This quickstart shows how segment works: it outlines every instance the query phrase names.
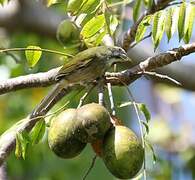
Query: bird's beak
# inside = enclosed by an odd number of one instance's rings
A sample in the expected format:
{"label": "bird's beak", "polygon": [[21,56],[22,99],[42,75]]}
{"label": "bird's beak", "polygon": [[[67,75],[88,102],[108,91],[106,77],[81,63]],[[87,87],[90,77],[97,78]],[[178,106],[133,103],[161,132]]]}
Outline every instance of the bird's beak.
{"label": "bird's beak", "polygon": [[128,57],[127,53],[124,53],[120,55],[121,61],[122,62],[132,62],[132,60]]}

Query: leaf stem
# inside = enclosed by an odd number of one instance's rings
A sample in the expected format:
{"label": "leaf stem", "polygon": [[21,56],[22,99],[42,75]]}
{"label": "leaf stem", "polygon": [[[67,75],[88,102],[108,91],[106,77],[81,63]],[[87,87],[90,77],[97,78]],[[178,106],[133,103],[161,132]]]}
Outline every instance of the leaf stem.
{"label": "leaf stem", "polygon": [[114,102],[112,91],[111,83],[107,83],[108,92],[109,96],[111,109],[112,111],[112,115],[115,116],[116,114],[116,112]]}
{"label": "leaf stem", "polygon": [[136,115],[138,119],[139,126],[141,137],[142,142],[142,146],[144,150],[144,157],[143,170],[143,174],[144,180],[148,179],[147,178],[146,171],[146,152],[145,145],[144,132],[141,119],[139,114],[139,110],[137,109],[139,109],[137,103],[136,103],[134,98],[129,88],[128,87],[127,85],[126,88],[128,92],[128,93],[130,96],[132,100],[133,105],[136,113]]}
{"label": "leaf stem", "polygon": [[8,48],[6,49],[0,49],[0,53],[5,53],[15,51],[24,51],[28,50],[33,51],[40,51],[44,52],[51,53],[64,56],[73,57],[75,57],[73,55],[66,53],[54,50],[47,49],[37,48]]}
{"label": "leaf stem", "polygon": [[130,97],[135,110],[136,115],[138,119],[139,128],[140,130],[141,138],[142,146],[144,150],[144,155],[143,170],[143,179],[145,180],[147,179],[146,170],[146,151],[145,146],[146,148],[145,143],[144,132],[141,119],[139,114],[139,110],[138,105],[135,101],[135,100],[129,88],[126,83],[125,84],[122,80],[121,82],[125,87],[129,95],[129,97]]}
{"label": "leaf stem", "polygon": [[82,179],[83,180],[85,180],[93,168],[95,164],[97,157],[97,155],[95,155],[92,159],[92,160],[91,164],[89,168]]}

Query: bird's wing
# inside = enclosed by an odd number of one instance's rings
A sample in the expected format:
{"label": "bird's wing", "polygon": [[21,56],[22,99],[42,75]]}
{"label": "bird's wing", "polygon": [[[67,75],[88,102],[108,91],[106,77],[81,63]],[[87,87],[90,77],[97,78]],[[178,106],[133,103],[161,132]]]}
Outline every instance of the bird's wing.
{"label": "bird's wing", "polygon": [[93,58],[89,58],[91,59],[87,59],[83,60],[84,59],[75,62],[74,59],[63,66],[59,71],[56,77],[56,80],[58,80],[67,75],[74,72],[75,71],[76,71],[85,66],[93,60]]}
{"label": "bird's wing", "polygon": [[63,65],[63,66],[59,71],[57,76],[56,77],[57,80],[61,79],[61,77],[65,76],[72,72],[77,70],[85,66],[93,60],[97,59],[98,61],[97,54],[98,53],[99,53],[106,50],[106,48],[104,47],[93,47],[95,48],[90,48],[86,50],[79,53],[69,61]]}

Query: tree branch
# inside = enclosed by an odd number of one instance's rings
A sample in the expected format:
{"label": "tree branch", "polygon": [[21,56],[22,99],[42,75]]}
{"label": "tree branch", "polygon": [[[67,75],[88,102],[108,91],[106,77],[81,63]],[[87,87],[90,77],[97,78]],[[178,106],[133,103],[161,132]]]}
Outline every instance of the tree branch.
{"label": "tree branch", "polygon": [[3,163],[1,167],[0,165],[0,179],[3,180],[7,180],[8,179],[7,174],[7,168],[6,163]]}
{"label": "tree branch", "polygon": [[[46,8],[42,6],[38,3],[34,1],[24,0],[20,0],[20,5],[19,3],[18,9],[12,11],[13,8],[9,8],[0,13],[0,26],[5,28],[9,31],[14,32],[18,30],[18,29],[23,31],[30,32],[34,32],[42,36],[47,36],[56,39],[56,34],[57,26],[63,18],[65,20],[65,16],[58,13],[55,11],[54,13],[51,8]],[[173,64],[175,65],[171,65],[156,70],[160,73],[166,74],[176,79],[182,83],[184,88],[195,91],[195,81],[189,80],[192,78],[190,73],[195,71],[195,65],[189,65],[178,63]],[[152,56],[152,47],[150,52],[147,48],[147,51],[141,47],[140,43],[139,45],[130,50],[129,56],[137,63],[146,58]],[[171,5],[172,0],[159,0],[158,3],[162,5],[157,7],[161,7],[161,9],[167,5]],[[41,86],[47,86],[51,83],[44,82]],[[33,81],[32,87],[36,87],[37,82]],[[5,87],[5,92],[1,92],[4,93],[9,92]],[[31,87],[27,82],[27,88]],[[18,89],[24,88],[26,87],[18,87]],[[162,82],[167,83],[166,80]],[[37,87],[41,85],[38,83]],[[12,2],[18,2],[16,1],[9,1]],[[12,91],[12,88],[9,90]]]}
{"label": "tree branch", "polygon": [[[121,72],[115,73],[106,73],[107,82],[109,82],[113,84],[114,85],[121,85],[121,81],[122,81],[127,84],[131,83],[141,76],[140,73],[144,71],[150,71],[164,66],[181,59],[182,57],[192,53],[195,52],[195,43],[191,43],[193,44],[184,45],[180,47],[152,57],[150,57],[144,61],[139,63],[139,64],[127,70]],[[8,80],[0,81],[0,94],[1,94],[26,88],[39,87],[43,87],[51,85],[56,83],[55,78],[56,75],[60,67],[45,72],[23,76],[18,77],[9,79]],[[192,81],[189,83],[193,84],[188,88],[195,91],[195,83],[194,85]],[[182,81],[184,86],[185,86],[185,82]],[[164,71],[163,69],[163,73],[165,73]]]}
{"label": "tree branch", "polygon": [[0,81],[0,94],[8,93],[9,92],[18,90],[27,88],[36,87],[43,87],[51,85],[56,83],[55,78],[54,78],[57,74],[58,70],[59,72],[60,67],[50,70],[47,72],[40,73],[27,75],[9,79],[7,80]]}
{"label": "tree branch", "polygon": [[161,53],[155,56],[149,58],[135,66],[130,69],[126,70],[122,72],[114,73],[107,73],[106,76],[108,81],[114,85],[118,85],[121,84],[121,81],[126,84],[130,84],[131,83],[133,78],[137,79],[139,76],[139,74],[145,71],[150,71],[164,66],[181,59],[182,57],[190,54],[195,52],[195,43],[190,44],[184,45],[178,48],[175,48],[170,51],[164,52],[166,53]]}

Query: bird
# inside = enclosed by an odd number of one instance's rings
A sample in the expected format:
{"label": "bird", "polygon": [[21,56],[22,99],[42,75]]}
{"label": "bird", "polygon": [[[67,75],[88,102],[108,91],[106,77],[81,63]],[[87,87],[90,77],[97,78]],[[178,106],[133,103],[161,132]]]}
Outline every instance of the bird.
{"label": "bird", "polygon": [[80,52],[74,56],[71,60],[67,62],[60,68],[55,77],[55,79],[58,83],[56,85],[51,91],[41,102],[38,106],[33,112],[33,114],[35,113],[39,113],[48,107],[50,102],[59,94],[62,90],[63,89],[72,85],[82,85],[84,86],[89,84],[96,80],[101,79],[104,75],[107,70],[114,64],[123,62],[128,61],[132,61],[128,57],[126,52],[121,47],[115,46],[97,46],[99,47],[95,47],[89,48]]}

